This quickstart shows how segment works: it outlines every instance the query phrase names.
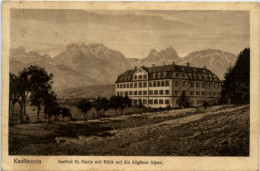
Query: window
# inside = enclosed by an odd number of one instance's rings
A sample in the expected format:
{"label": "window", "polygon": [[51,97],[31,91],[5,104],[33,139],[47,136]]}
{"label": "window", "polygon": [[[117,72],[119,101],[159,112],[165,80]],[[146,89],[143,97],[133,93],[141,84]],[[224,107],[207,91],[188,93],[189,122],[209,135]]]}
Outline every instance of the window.
{"label": "window", "polygon": [[131,76],[128,76],[128,80],[130,81],[131,80]]}
{"label": "window", "polygon": [[147,75],[142,76],[145,78],[143,79],[147,79]]}
{"label": "window", "polygon": [[149,83],[149,87],[152,87],[152,82],[150,81]]}
{"label": "window", "polygon": [[194,78],[197,79],[197,75],[195,74],[193,74]]}
{"label": "window", "polygon": [[119,88],[119,84],[117,84],[117,88]]}
{"label": "window", "polygon": [[147,104],[147,100],[143,100],[143,104]]}
{"label": "window", "polygon": [[200,91],[196,91],[196,95],[199,96],[200,95]]}
{"label": "window", "polygon": [[194,82],[191,82],[190,85],[190,87],[194,87]]}
{"label": "window", "polygon": [[151,90],[149,90],[149,95],[153,95],[153,91]]}
{"label": "window", "polygon": [[147,95],[147,91],[143,91],[143,95]]}
{"label": "window", "polygon": [[211,96],[211,92],[210,91],[208,92],[209,96]]}
{"label": "window", "polygon": [[189,78],[192,79],[192,74],[190,73],[188,73]]}
{"label": "window", "polygon": [[216,86],[214,82],[213,84],[213,88],[217,87]]}
{"label": "window", "polygon": [[169,95],[169,90],[165,90],[165,95]]}
{"label": "window", "polygon": [[137,88],[137,83],[134,83],[134,88]]}
{"label": "window", "polygon": [[186,81],[183,81],[183,85],[181,86],[186,87]]}
{"label": "window", "polygon": [[218,82],[217,85],[218,89],[220,86],[220,84]]}
{"label": "window", "polygon": [[211,83],[208,83],[208,87],[211,88]]}
{"label": "window", "polygon": [[122,84],[120,84],[120,88],[122,88]]}
{"label": "window", "polygon": [[205,83],[203,82],[202,84],[202,88],[205,88]]}
{"label": "window", "polygon": [[123,84],[123,88],[126,88],[126,84]]}
{"label": "window", "polygon": [[158,95],[158,90],[154,90],[154,95]]}
{"label": "window", "polygon": [[137,78],[137,76],[134,76],[135,81]]}
{"label": "window", "polygon": [[178,81],[175,81],[175,86],[178,86]]}
{"label": "window", "polygon": [[158,104],[158,100],[156,98],[154,101],[154,104]]}
{"label": "window", "polygon": [[199,82],[196,82],[196,87],[200,87],[200,86]]}
{"label": "window", "polygon": [[179,77],[179,73],[176,73],[176,77]]}
{"label": "window", "polygon": [[186,97],[186,91],[182,91],[182,92]]}
{"label": "window", "polygon": [[190,91],[190,95],[193,96],[194,95],[194,91]]}
{"label": "window", "polygon": [[129,88],[129,83],[127,83],[127,88]]}
{"label": "window", "polygon": [[198,73],[198,78],[201,79],[201,75],[199,74]]}
{"label": "window", "polygon": [[141,95],[142,95],[142,91],[139,91],[138,94]]}
{"label": "window", "polygon": [[128,96],[128,91],[125,91],[125,96]]}
{"label": "window", "polygon": [[201,104],[201,100],[197,100],[197,103],[198,105]]}
{"label": "window", "polygon": [[119,94],[121,93],[117,92],[117,96],[121,95]]}
{"label": "window", "polygon": [[157,81],[157,87],[160,87],[160,81]]}
{"label": "window", "polygon": [[159,94],[162,95],[163,95],[164,90],[163,92],[163,90],[159,90]]}
{"label": "window", "polygon": [[169,100],[165,100],[165,104],[169,104]]}
{"label": "window", "polygon": [[142,82],[139,82],[139,83],[138,87],[141,88],[142,88]]}
{"label": "window", "polygon": [[169,86],[169,81],[167,79],[165,82],[165,86]]}
{"label": "window", "polygon": [[156,81],[153,81],[153,87],[156,87]]}
{"label": "window", "polygon": [[137,91],[134,91],[134,95],[137,95]]}
{"label": "window", "polygon": [[130,88],[133,88],[133,83],[130,83]]}
{"label": "window", "polygon": [[138,79],[142,79],[142,75],[140,75],[139,74]]}
{"label": "window", "polygon": [[175,94],[177,97],[178,93],[178,90],[175,90]]}
{"label": "window", "polygon": [[134,99],[134,104],[137,105],[137,99]]}
{"label": "window", "polygon": [[205,95],[205,91],[202,91],[202,95]]}
{"label": "window", "polygon": [[143,82],[143,87],[147,87],[147,82]]}
{"label": "window", "polygon": [[163,88],[164,84],[164,81],[161,81],[161,85]]}
{"label": "window", "polygon": [[161,98],[159,101],[159,104],[163,104],[163,100]]}
{"label": "window", "polygon": [[214,91],[213,93],[214,97],[216,94]]}
{"label": "window", "polygon": [[132,91],[129,91],[129,95],[132,95],[133,94]]}
{"label": "window", "polygon": [[123,96],[123,92],[121,90],[120,95],[121,96]]}
{"label": "window", "polygon": [[148,102],[149,104],[153,104],[153,100],[149,100]]}
{"label": "window", "polygon": [[183,74],[182,72],[182,77],[185,78],[184,72]]}

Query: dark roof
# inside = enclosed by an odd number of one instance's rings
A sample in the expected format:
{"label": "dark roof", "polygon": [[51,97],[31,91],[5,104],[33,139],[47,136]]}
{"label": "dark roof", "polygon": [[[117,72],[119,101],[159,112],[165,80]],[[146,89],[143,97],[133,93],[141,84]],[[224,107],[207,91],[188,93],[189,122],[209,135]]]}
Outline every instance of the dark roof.
{"label": "dark roof", "polygon": [[[143,69],[148,73],[148,76],[149,80],[154,80],[163,79],[176,78],[174,77],[173,77],[173,73],[177,72],[180,73],[191,73],[189,74],[188,75],[188,79],[200,80],[198,77],[198,74],[201,74],[202,76],[207,75],[207,78],[209,75],[216,78],[218,83],[220,81],[218,77],[208,69],[206,68],[200,68],[196,67],[184,66],[172,64],[171,65],[167,65],[148,67],[140,67]],[[119,82],[128,82],[133,80],[132,75],[136,72],[138,68],[131,70],[129,70],[118,76],[116,83]],[[159,75],[156,77],[153,76],[155,72],[157,74]],[[120,79],[122,76],[127,79],[120,80]],[[205,80],[204,77],[201,80]]]}

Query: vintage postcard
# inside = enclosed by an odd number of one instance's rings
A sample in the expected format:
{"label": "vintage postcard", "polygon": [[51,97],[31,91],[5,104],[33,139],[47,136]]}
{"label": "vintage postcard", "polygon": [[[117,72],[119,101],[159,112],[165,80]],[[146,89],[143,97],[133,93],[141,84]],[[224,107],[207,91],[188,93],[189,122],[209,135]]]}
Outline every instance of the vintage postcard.
{"label": "vintage postcard", "polygon": [[33,2],[25,1],[9,2],[2,2],[2,150],[1,166],[3,170],[258,170],[259,142],[259,87],[260,7],[258,3],[226,2],[213,3],[205,2]]}

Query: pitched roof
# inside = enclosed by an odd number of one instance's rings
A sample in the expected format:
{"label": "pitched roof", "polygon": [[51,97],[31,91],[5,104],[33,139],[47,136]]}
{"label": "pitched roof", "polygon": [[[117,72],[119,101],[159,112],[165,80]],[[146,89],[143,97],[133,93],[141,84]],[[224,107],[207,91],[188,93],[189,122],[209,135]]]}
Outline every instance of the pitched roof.
{"label": "pitched roof", "polygon": [[[156,66],[150,67],[146,67],[142,66],[141,68],[148,72],[148,76],[149,80],[156,80],[161,79],[174,78],[173,74],[171,74],[175,72],[184,73],[190,73],[192,74],[188,74],[188,78],[191,79],[199,79],[196,75],[198,74],[216,77],[217,80],[220,81],[218,77],[208,69],[206,68],[200,68],[196,67],[184,66],[172,64],[168,65]],[[138,68],[131,70],[129,70],[118,76],[117,82],[121,82],[132,81],[133,78],[132,77],[135,72]],[[160,73],[159,75],[165,74],[166,75],[162,76],[155,78],[153,76],[154,73]],[[127,77],[126,81],[125,78],[123,81],[118,78],[122,77]]]}

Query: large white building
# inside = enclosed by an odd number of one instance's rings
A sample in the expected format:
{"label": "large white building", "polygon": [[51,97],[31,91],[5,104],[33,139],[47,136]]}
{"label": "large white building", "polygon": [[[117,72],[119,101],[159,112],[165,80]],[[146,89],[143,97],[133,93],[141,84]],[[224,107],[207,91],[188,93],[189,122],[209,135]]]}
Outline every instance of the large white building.
{"label": "large white building", "polygon": [[213,73],[205,67],[203,68],[190,67],[188,62],[186,66],[175,65],[174,63],[170,65],[157,66],[147,67],[143,66],[138,68],[135,67],[133,70],[129,70],[118,76],[116,83],[116,95],[121,96],[128,96],[132,101],[133,105],[138,105],[141,103],[145,106],[155,108],[161,107],[165,107],[169,105],[172,107],[178,107],[177,101],[178,97],[183,93],[188,96],[193,106],[201,106],[207,100],[210,104],[217,103],[220,97],[221,87],[221,82],[219,78]]}

